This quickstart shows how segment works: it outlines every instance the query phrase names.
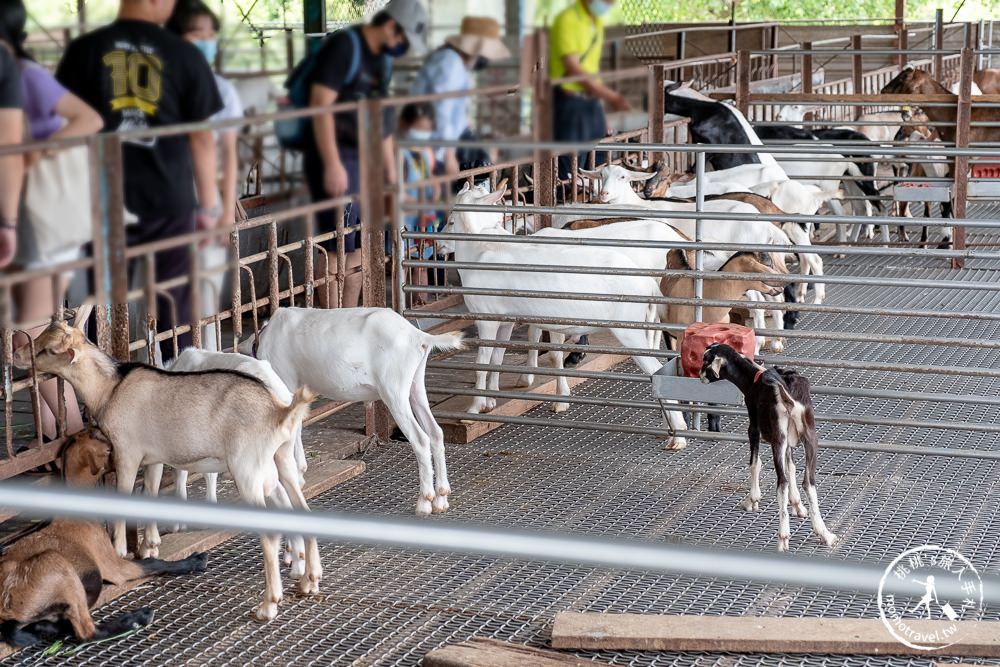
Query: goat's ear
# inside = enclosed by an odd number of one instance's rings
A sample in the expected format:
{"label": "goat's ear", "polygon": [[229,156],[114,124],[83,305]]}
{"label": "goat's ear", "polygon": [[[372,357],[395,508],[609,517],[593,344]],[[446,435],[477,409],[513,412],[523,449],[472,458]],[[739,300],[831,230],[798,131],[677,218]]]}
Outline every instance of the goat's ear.
{"label": "goat's ear", "polygon": [[601,178],[601,170],[594,170],[578,169],[578,174],[583,177],[589,179],[597,180]]}
{"label": "goat's ear", "polygon": [[502,190],[506,191],[508,183],[508,178],[505,177],[498,183],[495,189],[498,190],[496,191]]}
{"label": "goat's ear", "polygon": [[650,179],[657,174],[654,172],[649,172],[626,169],[625,171],[630,181],[645,181]]}
{"label": "goat's ear", "polygon": [[466,181],[463,187],[458,193],[459,194],[463,194],[469,192],[471,188],[469,181]]}
{"label": "goat's ear", "polygon": [[506,184],[503,184],[503,188],[499,188],[495,191],[486,195],[479,200],[479,204],[487,205],[500,203],[503,199],[506,193]]}

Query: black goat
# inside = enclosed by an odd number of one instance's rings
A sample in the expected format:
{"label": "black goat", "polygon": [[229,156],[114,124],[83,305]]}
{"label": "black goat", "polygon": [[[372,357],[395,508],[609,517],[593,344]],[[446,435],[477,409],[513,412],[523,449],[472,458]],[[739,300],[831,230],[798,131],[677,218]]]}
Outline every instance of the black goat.
{"label": "black goat", "polygon": [[[779,509],[778,551],[788,551],[790,538],[788,503],[799,518],[811,516],[813,531],[824,544],[832,546],[838,537],[828,530],[821,516],[815,483],[818,443],[808,378],[792,370],[775,368],[766,369],[743,356],[727,344],[715,343],[705,350],[700,376],[703,382],[710,383],[725,379],[730,381],[744,394],[749,422],[750,465],[751,479],[750,492],[740,505],[747,511],[758,511],[761,497],[759,444],[762,438],[771,444],[777,480],[777,496]],[[810,504],[811,512],[803,504],[795,482],[795,467],[792,451],[797,444],[804,445],[806,464],[802,484]]]}
{"label": "black goat", "polygon": [[[745,127],[737,115],[738,111],[731,106],[718,102],[697,99],[671,93],[679,84],[672,83],[665,86],[664,105],[664,112],[690,118],[689,129],[693,142],[709,144],[737,144],[750,145],[754,144],[747,131],[749,124]],[[706,159],[717,171],[744,164],[760,164],[760,158],[754,153],[737,154],[715,153],[707,152]]]}

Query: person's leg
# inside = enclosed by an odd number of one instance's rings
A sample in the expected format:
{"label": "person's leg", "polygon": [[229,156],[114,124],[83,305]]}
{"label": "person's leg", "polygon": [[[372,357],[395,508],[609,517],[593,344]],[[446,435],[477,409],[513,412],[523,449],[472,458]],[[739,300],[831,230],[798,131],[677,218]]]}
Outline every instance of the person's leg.
{"label": "person's leg", "polygon": [[[588,120],[582,112],[581,103],[586,101],[580,97],[556,92],[554,98],[554,120],[553,137],[555,141],[574,142],[588,140]],[[558,161],[558,176],[560,180],[567,180],[571,174],[571,155],[561,155]],[[581,153],[578,157],[578,166],[582,167],[586,153]]]}
{"label": "person's leg", "polygon": [[[13,290],[13,298],[18,321],[25,324],[50,318],[57,308],[53,300],[51,279],[43,277],[16,285]],[[57,379],[50,379],[40,384],[39,391],[42,401],[40,406],[43,434],[53,439],[57,432],[56,418],[59,396]],[[72,386],[66,381],[63,394],[66,406],[66,433],[71,434],[81,430],[83,426],[81,413]],[[14,336],[13,344],[14,350],[29,341],[24,334],[19,333]],[[27,334],[34,338],[47,328],[47,323],[26,330]],[[60,278],[59,293],[64,294],[66,287],[65,280]],[[31,446],[37,446],[41,443],[33,442]]]}
{"label": "person's leg", "polygon": [[[191,284],[183,284],[168,290],[169,297],[157,295],[157,327],[159,332],[168,331],[175,325],[175,315],[178,326],[191,321]],[[187,243],[155,254],[155,279],[158,284],[177,278],[190,275],[191,263],[190,249]],[[171,238],[193,232],[195,228],[195,214],[191,212],[170,217],[149,221],[141,221],[137,224],[146,227],[143,235],[146,242]],[[166,339],[160,343],[160,353],[164,363],[174,358],[174,345],[172,339]],[[190,331],[179,336],[177,342],[179,350],[191,345],[192,337]]]}
{"label": "person's leg", "polygon": [[[589,125],[587,138],[597,143],[607,136],[607,122],[603,107],[600,101],[596,99],[588,99],[588,109],[586,113]],[[594,163],[588,167],[595,168],[608,162],[608,153],[596,152]]]}
{"label": "person's leg", "polygon": [[[361,305],[362,280],[361,265],[361,232],[348,232],[345,237],[346,263],[346,275],[344,279],[344,290],[341,307],[352,308]],[[341,158],[348,176],[348,193],[355,195],[360,194],[360,164],[359,155],[356,148],[343,147],[340,152]],[[360,222],[360,205],[354,202],[345,213],[345,230],[358,226]],[[376,215],[383,215],[380,210]]]}

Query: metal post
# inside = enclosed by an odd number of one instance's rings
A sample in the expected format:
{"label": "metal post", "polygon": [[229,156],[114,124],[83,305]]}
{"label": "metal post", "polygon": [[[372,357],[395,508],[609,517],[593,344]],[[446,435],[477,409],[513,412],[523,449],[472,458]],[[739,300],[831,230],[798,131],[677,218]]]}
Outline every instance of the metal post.
{"label": "metal post", "polygon": [[[697,301],[695,307],[695,322],[701,322],[703,317],[704,279],[701,274],[704,269],[704,250],[698,247],[695,251],[695,269],[698,274],[695,280],[695,291],[694,296]],[[696,181],[696,212],[703,212],[704,206],[705,151],[700,151],[695,155]],[[700,217],[695,219],[695,239],[698,244],[703,240],[703,222]],[[696,431],[701,429],[701,414],[696,412],[694,416],[694,422],[693,426]],[[683,374],[681,361],[679,358],[677,364],[679,374]]]}
{"label": "metal post", "polygon": [[897,56],[897,64],[900,69],[904,67],[908,59],[905,52],[908,48],[908,42],[909,30],[905,22],[900,29],[898,41],[900,53]]}
{"label": "metal post", "polygon": [[[649,124],[648,128],[649,142],[656,144],[663,143],[665,130],[664,113],[665,95],[664,91],[665,79],[665,69],[663,65],[648,65],[648,104]],[[658,152],[650,156],[650,160],[663,159],[664,153]]]}
{"label": "metal post", "polygon": [[326,11],[326,4],[325,0],[304,0],[303,4],[304,12],[304,31],[308,40],[326,33],[327,20]]}
{"label": "metal post", "polygon": [[[774,78],[779,76],[779,58],[777,53],[772,53],[770,56],[770,76]],[[775,25],[770,27],[770,44],[769,48],[776,51],[778,47],[779,42],[778,27]]]}
{"label": "metal post", "polygon": [[86,31],[87,14],[86,7],[86,0],[77,0],[76,2],[78,18],[78,23],[81,35]]}
{"label": "metal post", "polygon": [[[957,148],[965,148],[969,145],[971,114],[971,87],[973,79],[974,61],[974,49],[965,48],[961,50],[959,90],[957,105],[955,143]],[[969,157],[956,155],[953,170],[953,215],[957,218],[965,218],[967,211]],[[966,231],[964,227],[955,227],[953,241],[955,250],[964,250],[966,246]],[[965,260],[956,258],[952,260],[952,268],[962,268]]]}
{"label": "metal post", "polygon": [[810,94],[813,92],[813,60],[811,52],[812,42],[802,42],[802,49],[807,52],[802,56],[801,78],[800,81],[800,88],[803,93]]}
{"label": "metal post", "polygon": [[[385,236],[384,232],[385,208],[382,107],[379,99],[369,99],[360,103],[358,112],[361,143],[360,147],[362,266],[362,294],[364,307],[384,307],[386,303],[385,268]],[[366,404],[366,433],[387,441],[389,435],[389,414],[384,404],[371,402]],[[403,178],[400,172],[396,179]]]}
{"label": "metal post", "polygon": [[[677,32],[676,51],[676,60],[684,60],[686,56],[686,32]],[[683,75],[681,77],[683,80]]]}
{"label": "metal post", "polygon": [[114,135],[108,135],[105,145],[104,163],[107,192],[107,206],[106,210],[108,251],[107,252],[107,274],[110,279],[111,313],[111,354],[122,361],[129,361],[128,266],[126,255],[126,239],[124,217],[124,175],[121,140]]}
{"label": "metal post", "polygon": [[[553,99],[554,91],[548,75],[548,61],[547,32],[542,29],[535,32],[535,67],[536,71],[534,93],[535,100],[534,111],[534,135],[536,141],[550,141],[553,135]],[[539,206],[550,206],[554,204],[555,184],[553,152],[548,150],[535,151],[535,164],[534,203]],[[538,215],[536,229],[551,227],[551,215]],[[569,186],[575,188],[575,182]]]}
{"label": "metal post", "polygon": [[[897,50],[901,51],[905,49],[905,38],[906,28],[904,23],[905,19],[906,0],[895,0],[895,8],[894,31],[896,35],[894,42],[894,46]],[[897,55],[897,66],[901,68],[905,65],[906,57],[902,52]]]}
{"label": "metal post", "polygon": [[405,190],[402,176],[404,167],[403,150],[396,145],[395,158],[397,178],[395,188],[395,198],[393,211],[395,240],[393,287],[394,293],[394,306],[396,311],[401,314],[406,307],[405,294],[403,287],[407,277],[403,264],[404,259],[408,254],[406,250],[406,242],[402,237],[402,233],[405,228],[405,216],[402,206],[405,196]]}
{"label": "metal post", "polygon": [[751,70],[750,72],[751,56],[749,50],[742,49],[738,51],[736,73],[736,88],[735,103],[737,108],[746,116],[748,116],[749,97]]}
{"label": "metal post", "polygon": [[[862,48],[862,38],[861,34],[854,34],[851,38],[851,47],[855,52],[852,56],[852,82],[854,94],[864,94],[864,74],[863,55],[859,52]],[[858,106],[853,109],[855,120],[865,111],[863,107]]]}
{"label": "metal post", "polygon": [[[943,9],[939,8],[935,10],[934,45],[934,49],[940,52],[944,47],[944,36]],[[943,55],[939,53],[934,56],[933,61],[933,75],[936,80],[941,81],[943,73]]]}

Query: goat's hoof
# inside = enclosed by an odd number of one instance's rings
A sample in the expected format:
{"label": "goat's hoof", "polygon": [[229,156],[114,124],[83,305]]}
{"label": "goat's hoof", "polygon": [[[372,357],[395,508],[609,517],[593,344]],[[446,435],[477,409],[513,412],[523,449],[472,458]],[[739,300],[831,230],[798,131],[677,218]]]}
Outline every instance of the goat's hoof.
{"label": "goat's hoof", "polygon": [[283,563],[286,567],[292,565],[294,560],[292,550],[286,549],[283,553]]}
{"label": "goat's hoof", "polygon": [[774,353],[782,353],[784,349],[784,342],[779,339],[771,339],[769,346],[770,350]]}
{"label": "goat's hoof", "polygon": [[159,558],[159,544],[145,544],[145,543],[139,547],[138,554],[138,559]]}
{"label": "goat's hoof", "polygon": [[258,621],[263,622],[268,622],[276,618],[278,610],[278,603],[274,602],[263,602],[257,609],[254,614],[254,618]]}
{"label": "goat's hoof", "polygon": [[792,511],[793,515],[799,518],[808,518],[808,511],[806,507],[801,503],[792,506]]}
{"label": "goat's hoof", "polygon": [[786,552],[789,550],[790,540],[790,534],[783,534],[785,535],[779,533],[778,538],[778,545],[777,550],[780,552]]}
{"label": "goat's hoof", "polygon": [[568,403],[553,403],[553,411],[558,414],[568,411],[569,407],[570,407]]}
{"label": "goat's hoof", "polygon": [[302,595],[317,595],[319,592],[319,578],[303,576],[298,581],[297,586],[298,592]]}
{"label": "goat's hoof", "polygon": [[438,514],[447,512],[449,508],[449,504],[448,500],[446,496],[441,495],[436,497],[432,503],[432,513]]}
{"label": "goat's hoof", "polygon": [[420,498],[417,502],[415,512],[417,516],[429,516],[432,512],[432,502],[424,498]]}
{"label": "goat's hoof", "polygon": [[517,387],[531,387],[534,383],[534,375],[526,374],[522,374],[518,380]]}
{"label": "goat's hoof", "polygon": [[669,450],[680,450],[685,449],[687,445],[686,439],[684,437],[674,436],[667,440],[664,449]]}
{"label": "goat's hoof", "polygon": [[297,559],[291,563],[291,567],[289,573],[289,578],[299,578],[305,576],[305,563],[303,559]]}
{"label": "goat's hoof", "polygon": [[449,483],[440,483],[436,488],[436,496],[447,496],[451,494],[452,490]]}
{"label": "goat's hoof", "polygon": [[741,501],[740,506],[743,509],[747,512],[755,512],[759,511],[760,507],[760,503],[759,499],[752,499],[749,495]]}
{"label": "goat's hoof", "polygon": [[824,534],[817,535],[819,541],[823,543],[826,547],[831,547],[835,545],[839,539],[837,535],[831,532],[828,531]]}

